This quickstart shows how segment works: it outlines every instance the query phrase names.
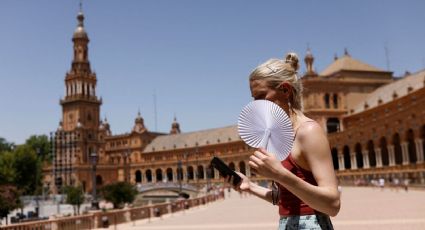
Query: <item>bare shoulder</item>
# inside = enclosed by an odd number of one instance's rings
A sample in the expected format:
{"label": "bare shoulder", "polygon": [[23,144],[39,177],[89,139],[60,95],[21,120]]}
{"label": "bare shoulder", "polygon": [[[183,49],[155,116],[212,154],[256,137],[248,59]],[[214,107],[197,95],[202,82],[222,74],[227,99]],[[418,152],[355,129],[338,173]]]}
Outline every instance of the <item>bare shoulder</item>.
{"label": "bare shoulder", "polygon": [[307,139],[311,139],[327,137],[324,131],[320,125],[315,121],[312,120],[307,122],[302,123],[298,129],[297,135],[299,136],[300,140],[301,141]]}

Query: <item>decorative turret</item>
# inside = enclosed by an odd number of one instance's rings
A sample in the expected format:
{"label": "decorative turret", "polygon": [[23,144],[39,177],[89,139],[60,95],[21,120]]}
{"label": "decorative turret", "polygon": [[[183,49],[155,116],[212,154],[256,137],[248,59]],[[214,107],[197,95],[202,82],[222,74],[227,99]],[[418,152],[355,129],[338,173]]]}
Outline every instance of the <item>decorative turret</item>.
{"label": "decorative turret", "polygon": [[174,117],[174,120],[171,127],[170,134],[177,134],[181,133],[180,128],[180,126],[178,122],[177,121],[176,117]]}
{"label": "decorative turret", "polygon": [[308,48],[307,51],[307,53],[304,59],[304,60],[306,64],[306,70],[307,68],[306,74],[309,75],[315,74],[314,69],[313,71],[313,66],[314,58],[311,52],[310,48]]}
{"label": "decorative turret", "polygon": [[133,132],[142,133],[148,130],[146,128],[144,125],[144,120],[141,116],[140,111],[138,111],[138,114],[135,120],[135,124],[133,128]]}
{"label": "decorative turret", "polygon": [[104,129],[107,136],[113,135],[112,134],[110,128],[110,126],[106,117],[105,117],[104,121],[102,123]]}

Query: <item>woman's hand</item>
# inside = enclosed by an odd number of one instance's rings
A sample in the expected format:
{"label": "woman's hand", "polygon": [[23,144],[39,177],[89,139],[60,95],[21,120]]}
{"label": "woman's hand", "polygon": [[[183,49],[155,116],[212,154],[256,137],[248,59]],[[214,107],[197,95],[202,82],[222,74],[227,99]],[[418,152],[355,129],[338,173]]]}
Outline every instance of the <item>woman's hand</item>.
{"label": "woman's hand", "polygon": [[269,178],[275,180],[285,170],[280,161],[276,158],[274,154],[269,153],[264,149],[258,149],[258,150],[254,152],[254,154],[250,156],[249,165],[256,173],[267,178]]}
{"label": "woman's hand", "polygon": [[234,171],[241,177],[241,181],[239,184],[235,185],[234,186],[233,181],[234,177],[232,176],[227,176],[225,177],[225,181],[231,184],[234,190],[235,189],[237,191],[245,191],[249,192],[250,190],[251,181],[250,181],[248,177],[247,178],[244,174]]}

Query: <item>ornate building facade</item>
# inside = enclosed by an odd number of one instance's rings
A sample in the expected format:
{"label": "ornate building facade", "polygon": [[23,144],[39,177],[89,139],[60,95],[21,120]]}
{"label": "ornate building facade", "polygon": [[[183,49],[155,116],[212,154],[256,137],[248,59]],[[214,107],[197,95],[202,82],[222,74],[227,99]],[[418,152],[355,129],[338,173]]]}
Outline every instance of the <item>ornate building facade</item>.
{"label": "ornate building facade", "polygon": [[[44,182],[51,186],[53,192],[65,185],[82,185],[85,191],[92,191],[92,181],[98,186],[118,181],[126,181],[136,184],[141,184],[182,181],[199,187],[222,181],[217,171],[210,166],[209,162],[213,156],[220,156],[232,168],[257,179],[248,166],[248,159],[253,150],[240,139],[235,125],[231,126],[194,132],[182,133],[175,118],[169,133],[152,132],[144,125],[144,121],[139,111],[135,120],[133,129],[128,133],[113,136],[107,119],[100,120],[100,107],[103,101],[96,96],[97,76],[91,70],[88,55],[88,47],[89,39],[84,27],[84,16],[81,11],[77,16],[78,24],[72,40],[74,44],[74,55],[71,67],[65,78],[65,97],[60,101],[63,116],[58,129],[52,136],[54,155],[53,164],[44,169]],[[334,167],[341,182],[350,182],[356,179],[391,178],[408,178],[417,184],[425,184],[425,143],[425,71],[409,74],[401,78],[394,78],[392,72],[382,70],[352,58],[346,50],[344,56],[337,58],[320,74],[315,72],[313,66],[314,57],[308,49],[305,59],[307,70],[302,79],[305,90],[303,97],[304,111],[307,115],[319,122],[328,135],[330,143]]]}
{"label": "ornate building facade", "polygon": [[[318,121],[327,132],[330,143],[334,167],[341,182],[346,182],[350,183],[357,179],[369,180],[381,178],[391,180],[392,178],[407,179],[416,184],[425,184],[424,141],[425,137],[425,102],[424,98],[425,90],[425,69],[413,74],[407,73],[404,77],[394,78],[391,72],[382,70],[352,58],[346,50],[344,56],[336,59],[325,70],[318,75],[310,67],[303,78],[304,85],[307,90],[304,96],[305,113]],[[313,57],[309,52],[305,58],[307,66],[312,66]]]}

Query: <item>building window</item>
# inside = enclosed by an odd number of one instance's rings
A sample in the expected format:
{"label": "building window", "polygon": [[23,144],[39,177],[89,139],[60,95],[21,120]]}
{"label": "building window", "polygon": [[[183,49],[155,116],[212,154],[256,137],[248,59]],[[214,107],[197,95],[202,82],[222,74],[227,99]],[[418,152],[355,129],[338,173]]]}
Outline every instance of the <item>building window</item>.
{"label": "building window", "polygon": [[335,94],[333,96],[333,102],[334,108],[338,108],[338,96],[339,95]]}
{"label": "building window", "polygon": [[340,122],[338,118],[328,118],[327,123],[327,132],[330,133],[339,132],[340,130]]}
{"label": "building window", "polygon": [[330,96],[327,92],[324,97],[325,107],[326,108],[330,108]]}
{"label": "building window", "polygon": [[142,181],[142,174],[140,170],[137,170],[135,174],[135,177],[136,183],[141,183]]}

